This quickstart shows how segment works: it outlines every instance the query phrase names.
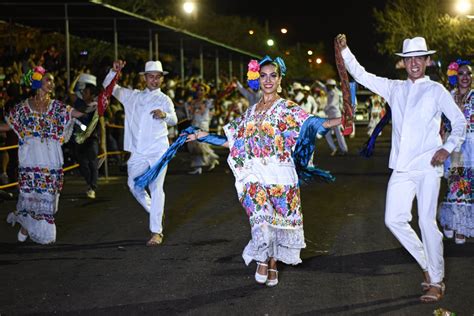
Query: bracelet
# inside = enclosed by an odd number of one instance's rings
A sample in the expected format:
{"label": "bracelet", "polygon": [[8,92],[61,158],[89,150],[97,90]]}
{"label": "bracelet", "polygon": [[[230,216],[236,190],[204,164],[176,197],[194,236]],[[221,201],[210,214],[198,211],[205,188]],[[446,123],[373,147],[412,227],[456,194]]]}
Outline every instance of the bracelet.
{"label": "bracelet", "polygon": [[166,112],[161,112],[162,114],[160,118],[162,119],[166,118],[167,115]]}

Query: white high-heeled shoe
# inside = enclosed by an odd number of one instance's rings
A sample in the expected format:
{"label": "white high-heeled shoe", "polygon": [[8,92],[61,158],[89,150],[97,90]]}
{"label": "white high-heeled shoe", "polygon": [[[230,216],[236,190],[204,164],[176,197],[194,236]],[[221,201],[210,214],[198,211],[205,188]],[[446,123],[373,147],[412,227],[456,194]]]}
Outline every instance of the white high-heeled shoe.
{"label": "white high-heeled shoe", "polygon": [[[455,237],[455,243],[458,244],[465,244],[466,240],[466,237],[464,235],[458,234],[456,232]],[[462,236],[464,237],[459,237]]]}
{"label": "white high-heeled shoe", "polygon": [[268,276],[268,273],[264,275],[258,273],[259,266],[263,266],[268,267],[267,263],[257,262],[257,269],[255,275],[255,279],[257,283],[261,284],[265,284],[267,280]]}
{"label": "white high-heeled shoe", "polygon": [[189,172],[188,173],[188,174],[193,175],[198,175],[202,174],[202,169],[203,168],[199,167],[197,168],[196,168],[193,170]]}
{"label": "white high-heeled shoe", "polygon": [[278,283],[278,270],[274,269],[268,269],[268,272],[275,272],[276,276],[276,278],[274,279],[267,279],[266,284],[267,286],[272,287],[277,285]]}
{"label": "white high-heeled shoe", "polygon": [[17,238],[19,242],[23,242],[26,241],[26,240],[28,237],[29,236],[22,233],[22,229],[20,229],[18,233]]}
{"label": "white high-heeled shoe", "polygon": [[12,227],[14,227],[16,223],[16,216],[14,212],[10,212],[7,216],[6,220],[7,222],[7,223],[11,224]]}
{"label": "white high-heeled shoe", "polygon": [[443,231],[446,238],[451,239],[454,237],[454,231],[450,229],[446,228],[444,228]]}

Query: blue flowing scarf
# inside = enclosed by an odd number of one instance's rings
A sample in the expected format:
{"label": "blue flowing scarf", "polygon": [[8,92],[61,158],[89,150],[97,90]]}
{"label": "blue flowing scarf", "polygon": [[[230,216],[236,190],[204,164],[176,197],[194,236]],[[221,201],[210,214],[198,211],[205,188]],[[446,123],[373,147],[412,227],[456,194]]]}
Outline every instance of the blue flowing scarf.
{"label": "blue flowing scarf", "polygon": [[313,115],[306,120],[301,128],[295,148],[292,156],[294,161],[296,170],[300,181],[300,183],[308,183],[314,179],[320,179],[327,182],[331,182],[335,181],[335,177],[329,172],[316,167],[312,167],[308,166],[309,161],[312,157],[312,153],[316,150],[315,140],[318,134],[324,136],[329,130],[322,125],[327,120]]}
{"label": "blue flowing scarf", "polygon": [[148,184],[154,181],[163,169],[176,154],[180,147],[182,147],[185,143],[189,134],[196,132],[199,129],[191,125],[190,127],[186,128],[182,133],[163,155],[157,163],[141,175],[134,178],[135,186],[140,188],[144,188],[148,186]]}
{"label": "blue flowing scarf", "polygon": [[[329,172],[315,167],[309,167],[308,164],[313,152],[315,151],[315,140],[318,134],[322,136],[326,134],[329,130],[322,125],[327,120],[322,118],[311,116],[304,123],[300,131],[293,155],[292,154],[299,180],[304,183],[317,178],[329,182],[336,180]],[[199,130],[197,127],[191,126],[184,130],[174,143],[170,146],[157,163],[150,168],[143,174],[134,179],[135,187],[144,188],[154,181],[163,169],[176,154],[180,147],[182,147],[186,142],[188,135],[194,133]],[[227,137],[214,134],[208,134],[207,136],[199,138],[198,141],[208,143],[213,145],[222,146],[227,142]]]}
{"label": "blue flowing scarf", "polygon": [[[143,174],[134,178],[135,186],[141,188],[147,187],[150,183],[154,181],[163,169],[176,154],[177,152],[186,142],[188,135],[196,132],[200,129],[191,125],[190,127],[186,128],[176,140],[156,163]],[[224,136],[212,134],[206,136],[198,139],[199,142],[206,142],[211,144],[216,145],[222,146],[228,139]]]}
{"label": "blue flowing scarf", "polygon": [[387,103],[386,108],[386,113],[379,122],[374,129],[374,130],[369,138],[362,148],[359,152],[360,155],[367,158],[371,157],[373,154],[375,146],[375,142],[378,136],[383,129],[389,122],[391,118],[391,109],[389,105]]}

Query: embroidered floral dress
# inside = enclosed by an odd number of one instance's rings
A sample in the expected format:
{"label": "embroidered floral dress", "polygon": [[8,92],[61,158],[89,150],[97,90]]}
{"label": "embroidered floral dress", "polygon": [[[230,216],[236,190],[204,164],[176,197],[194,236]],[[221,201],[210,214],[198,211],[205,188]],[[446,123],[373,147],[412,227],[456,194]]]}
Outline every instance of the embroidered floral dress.
{"label": "embroidered floral dress", "polygon": [[54,242],[56,238],[56,230],[54,215],[58,209],[58,199],[63,183],[63,155],[61,146],[69,137],[72,131],[71,108],[56,100],[50,102],[47,112],[43,113],[33,111],[26,100],[13,107],[6,120],[19,137],[19,148],[18,152],[19,166],[19,180],[20,191],[17,204],[16,220],[27,230],[31,240],[41,244],[46,244]]}
{"label": "embroidered floral dress", "polygon": [[474,170],[474,90],[470,90],[462,109],[467,121],[466,138],[460,149],[455,149],[451,155],[445,166],[448,182],[448,190],[441,205],[439,215],[441,225],[468,237],[474,237],[474,231],[473,193],[472,189],[474,182],[473,178]]}
{"label": "embroidered floral dress", "polygon": [[283,99],[278,99],[266,113],[255,113],[255,105],[251,107],[241,116],[224,127],[230,150],[228,161],[236,179],[235,184],[239,199],[249,217],[252,238],[243,251],[243,257],[247,265],[253,260],[264,262],[272,257],[287,264],[297,264],[301,262],[300,252],[305,246],[299,184],[292,156],[301,127],[309,115],[294,103]]}

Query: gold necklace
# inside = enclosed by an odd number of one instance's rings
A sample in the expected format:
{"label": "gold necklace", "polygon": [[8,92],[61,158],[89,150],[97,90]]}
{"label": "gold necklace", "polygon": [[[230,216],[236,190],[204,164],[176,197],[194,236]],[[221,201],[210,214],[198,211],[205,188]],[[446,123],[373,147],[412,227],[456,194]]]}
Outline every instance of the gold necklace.
{"label": "gold necklace", "polygon": [[458,90],[455,95],[455,101],[459,108],[463,111],[465,106],[465,104],[467,100],[468,93],[469,91],[464,92],[466,93],[461,94],[459,90]]}
{"label": "gold necklace", "polygon": [[279,98],[278,94],[274,94],[276,95],[270,99],[271,100],[265,101],[263,96],[257,104],[257,105],[255,109],[256,112],[265,112],[273,105],[274,101],[278,99]]}
{"label": "gold necklace", "polygon": [[37,112],[41,112],[43,113],[47,111],[48,106],[50,102],[50,98],[49,95],[45,95],[45,97],[42,97],[38,95],[36,95],[33,99],[34,103],[34,107]]}

